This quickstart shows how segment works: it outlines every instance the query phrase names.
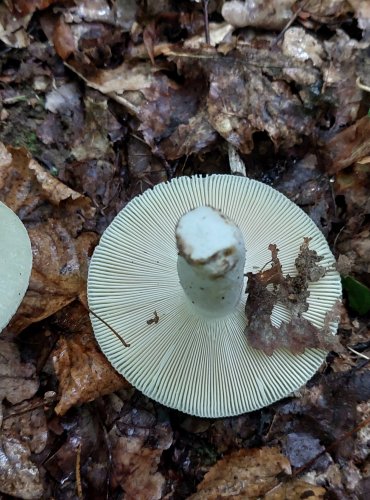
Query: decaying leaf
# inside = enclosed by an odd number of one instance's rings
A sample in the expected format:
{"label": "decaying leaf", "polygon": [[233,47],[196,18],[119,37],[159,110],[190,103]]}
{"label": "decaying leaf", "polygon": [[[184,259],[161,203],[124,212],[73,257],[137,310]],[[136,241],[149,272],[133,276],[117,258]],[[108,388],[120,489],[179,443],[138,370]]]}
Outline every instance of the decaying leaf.
{"label": "decaying leaf", "polygon": [[189,498],[192,500],[216,500],[222,498],[233,498],[237,499],[250,498],[257,498],[267,494],[271,490],[278,485],[280,481],[277,476],[282,473],[290,474],[291,470],[289,460],[281,454],[277,447],[271,448],[266,447],[258,449],[243,449],[226,456],[215,464],[205,476],[202,482],[198,485],[196,493]]}
{"label": "decaying leaf", "polygon": [[225,20],[236,27],[252,26],[253,27],[274,30],[278,30],[283,28],[293,15],[292,8],[296,0],[262,0],[254,1],[248,0],[244,1],[238,0],[232,0],[224,3],[222,10],[222,14]]}
{"label": "decaying leaf", "polygon": [[337,172],[353,164],[366,156],[370,155],[370,116],[364,116],[358,120],[352,125],[334,136],[331,140],[326,143],[324,151],[327,156],[328,163],[327,168],[328,172],[332,174]]}
{"label": "decaying leaf", "polygon": [[307,500],[323,500],[325,497],[326,491],[323,487],[314,485],[299,479],[294,479],[294,480],[279,484],[277,487],[267,493],[264,498],[270,500],[309,499]]}
{"label": "decaying leaf", "polygon": [[0,492],[23,499],[37,499],[41,498],[43,491],[41,480],[37,466],[30,461],[30,451],[27,445],[16,438],[3,435],[0,441]]}
{"label": "decaying leaf", "polygon": [[92,332],[91,326],[87,312],[81,304],[73,304],[65,313],[69,318],[68,325],[69,335],[61,337],[52,356],[54,366],[59,382],[61,398],[55,409],[57,414],[63,415],[73,406],[88,402],[122,388],[129,386],[128,382],[115,371],[98,348]]}
{"label": "decaying leaf", "polygon": [[159,419],[150,411],[134,408],[126,408],[121,413],[121,417],[116,422],[109,434],[112,445],[112,458],[113,462],[112,475],[113,486],[120,485],[124,491],[127,498],[147,498],[153,500],[158,500],[162,498],[162,494],[165,483],[165,478],[158,470],[160,459],[163,452],[172,445],[172,431],[168,421]]}
{"label": "decaying leaf", "polygon": [[84,223],[96,214],[90,199],[74,191],[55,178],[42,167],[23,149],[3,147],[0,165],[0,199],[16,212],[28,229],[33,250],[33,266],[29,289],[17,313],[8,328],[15,332],[19,332],[32,323],[49,316],[71,302],[77,297],[85,292],[88,260],[97,241],[97,234],[90,232],[82,232]]}
{"label": "decaying leaf", "polygon": [[[297,275],[293,277],[289,275],[284,277],[276,245],[269,245],[272,256],[272,268],[254,274],[248,273],[248,277],[246,311],[248,322],[246,333],[249,342],[252,347],[263,350],[267,355],[272,355],[275,349],[286,348],[294,354],[302,353],[306,348],[341,349],[337,338],[331,333],[330,324],[338,318],[338,310],[339,304],[326,314],[324,326],[319,329],[301,315],[309,309],[307,300],[309,296],[308,284],[319,280],[325,273],[325,268],[317,264],[323,259],[314,251],[309,249],[309,239],[305,238],[295,262]],[[271,324],[271,315],[274,306],[278,301],[286,307],[292,316],[289,323],[282,322],[278,328]],[[268,289],[268,285],[273,285],[273,290]]]}
{"label": "decaying leaf", "polygon": [[37,466],[30,459],[31,451],[40,452],[45,448],[47,432],[37,433],[41,427],[46,432],[45,420],[43,412],[37,414],[32,412],[19,418],[15,417],[2,420],[2,403],[4,399],[13,404],[19,403],[33,397],[38,389],[39,382],[35,374],[35,367],[28,363],[21,363],[20,354],[15,344],[8,340],[0,340],[0,423],[1,427],[0,440],[0,492],[26,499],[40,498],[43,490]]}

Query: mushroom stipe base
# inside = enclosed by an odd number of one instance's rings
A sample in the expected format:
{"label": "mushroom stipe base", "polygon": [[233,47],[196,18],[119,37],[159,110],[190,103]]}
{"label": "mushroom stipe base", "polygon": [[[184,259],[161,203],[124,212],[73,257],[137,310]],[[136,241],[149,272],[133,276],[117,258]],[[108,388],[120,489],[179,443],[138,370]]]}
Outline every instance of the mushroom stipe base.
{"label": "mushroom stipe base", "polygon": [[[311,237],[310,248],[325,258],[320,264],[329,270],[321,280],[310,285],[309,309],[303,316],[319,328],[323,325],[326,312],[341,298],[340,275],[333,269],[334,259],[323,235],[309,217],[297,206],[276,190],[257,181],[230,175],[214,175],[206,177],[183,177],[159,185],[132,200],[117,216],[104,233],[91,261],[88,282],[89,307],[124,338],[131,347],[126,348],[105,324],[91,316],[94,332],[101,349],[116,370],[145,395],[171,408],[202,417],[225,417],[255,410],[268,405],[286,396],[306,383],[320,367],[327,353],[318,349],[307,349],[300,356],[279,349],[271,357],[250,347],[244,332],[247,322],[244,311],[246,297],[244,292],[233,311],[222,317],[205,317],[196,310],[182,288],[177,271],[178,253],[175,234],[177,223],[184,214],[198,207],[208,206],[218,210],[236,224],[243,234],[246,249],[244,273],[260,271],[271,258],[268,248],[271,243],[277,244],[284,274],[296,274],[294,262],[304,237]],[[277,328],[283,321],[289,321],[289,314],[279,303],[273,310],[271,320]],[[157,321],[150,321],[155,311]]]}

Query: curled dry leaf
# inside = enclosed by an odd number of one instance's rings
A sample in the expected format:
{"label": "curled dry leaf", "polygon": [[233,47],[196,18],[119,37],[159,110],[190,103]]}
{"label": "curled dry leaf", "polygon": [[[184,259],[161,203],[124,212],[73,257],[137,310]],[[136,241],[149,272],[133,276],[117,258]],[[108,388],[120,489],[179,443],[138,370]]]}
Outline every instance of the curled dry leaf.
{"label": "curled dry leaf", "polygon": [[216,500],[222,498],[233,498],[237,499],[250,498],[257,498],[267,494],[271,490],[278,485],[280,481],[277,476],[282,473],[290,474],[291,470],[289,460],[281,454],[279,449],[275,447],[271,448],[265,447],[260,449],[243,449],[226,456],[215,464],[205,476],[202,482],[198,485],[196,493],[189,498],[192,500]]}
{"label": "curled dry leaf", "polygon": [[[293,277],[289,275],[284,277],[276,245],[269,245],[272,256],[272,268],[254,274],[248,273],[248,279],[247,292],[249,293],[245,308],[248,321],[246,332],[250,345],[256,349],[260,349],[267,355],[272,355],[275,349],[286,348],[294,354],[302,353],[307,348],[316,348],[341,350],[341,346],[337,338],[332,333],[330,326],[332,322],[338,320],[340,303],[336,304],[326,315],[324,325],[319,329],[301,315],[308,310],[308,283],[318,281],[325,273],[325,268],[317,264],[323,259],[314,251],[309,249],[309,239],[305,238],[295,262],[297,275]],[[289,323],[282,322],[278,328],[271,324],[271,316],[273,308],[278,301],[287,308],[291,315],[291,319]],[[269,284],[274,286],[273,290],[268,289]]]}
{"label": "curled dry leaf", "polygon": [[0,199],[16,212],[28,229],[33,251],[33,266],[29,289],[9,328],[18,333],[32,323],[47,317],[74,300],[74,299],[85,292],[88,260],[97,241],[97,234],[90,232],[81,232],[85,221],[94,217],[95,211],[90,199],[74,191],[52,176],[22,149],[3,147],[0,162]]}
{"label": "curled dry leaf", "polygon": [[63,415],[73,406],[94,400],[99,397],[129,386],[128,382],[117,373],[99,350],[92,332],[90,321],[87,312],[81,304],[74,304],[66,310],[65,314],[68,319],[68,330],[70,335],[61,337],[52,355],[54,367],[59,383],[61,398],[55,409],[56,414]]}
{"label": "curled dry leaf", "polygon": [[109,436],[112,446],[112,487],[120,485],[125,493],[125,498],[131,499],[140,498],[155,500],[161,499],[166,479],[158,469],[162,453],[172,445],[172,431],[168,421],[161,421],[150,411],[134,408],[126,408],[111,430]]}

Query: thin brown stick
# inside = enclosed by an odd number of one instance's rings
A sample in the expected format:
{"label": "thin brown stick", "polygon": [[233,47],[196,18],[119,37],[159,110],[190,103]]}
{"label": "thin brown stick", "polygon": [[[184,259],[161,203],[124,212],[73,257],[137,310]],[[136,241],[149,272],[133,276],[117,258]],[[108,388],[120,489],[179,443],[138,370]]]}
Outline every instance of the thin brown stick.
{"label": "thin brown stick", "polygon": [[305,0],[302,4],[292,16],[288,22],[277,36],[273,42],[271,44],[271,48],[277,45],[277,44],[281,39],[285,33],[295,21],[300,13],[308,3],[308,0]]}
{"label": "thin brown stick", "polygon": [[76,462],[75,472],[76,478],[76,485],[77,495],[79,499],[79,500],[83,500],[82,484],[81,479],[81,443],[79,443],[77,447]]}
{"label": "thin brown stick", "polygon": [[323,455],[331,450],[341,442],[345,440],[353,434],[357,433],[360,430],[370,424],[370,417],[363,421],[351,430],[343,434],[335,441],[312,459],[304,465],[294,471],[291,477],[295,477],[301,474],[308,469]]}
{"label": "thin brown stick", "polygon": [[85,306],[90,314],[91,314],[95,317],[111,330],[114,334],[121,342],[125,347],[130,347],[130,343],[129,345],[111,326],[96,313],[89,308],[85,305]]}

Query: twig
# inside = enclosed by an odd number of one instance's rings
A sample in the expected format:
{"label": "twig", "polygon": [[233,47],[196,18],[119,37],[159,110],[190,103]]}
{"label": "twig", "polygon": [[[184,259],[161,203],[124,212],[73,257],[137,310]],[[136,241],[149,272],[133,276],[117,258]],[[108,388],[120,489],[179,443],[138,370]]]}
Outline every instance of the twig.
{"label": "twig", "polygon": [[75,469],[76,481],[76,485],[77,495],[79,499],[79,500],[83,500],[83,496],[81,478],[81,444],[80,442],[77,446],[76,465]]}
{"label": "twig", "polygon": [[202,1],[203,5],[204,25],[205,31],[205,41],[207,45],[210,45],[210,36],[209,27],[208,10],[208,6],[209,0],[204,0]]}
{"label": "twig", "polygon": [[308,0],[307,0],[302,3],[302,4],[292,16],[288,22],[277,36],[273,42],[271,43],[270,48],[274,48],[277,44],[281,39],[285,33],[295,21],[308,2]]}
{"label": "twig", "polygon": [[321,456],[330,451],[336,446],[340,443],[345,440],[353,434],[357,433],[360,430],[370,424],[370,416],[354,428],[347,432],[342,435],[335,441],[318,454],[312,459],[304,465],[294,471],[291,477],[293,478],[301,474],[306,470],[310,468]]}
{"label": "twig", "polygon": [[356,82],[356,86],[360,89],[367,92],[370,92],[370,86],[368,86],[362,83],[360,77],[357,77]]}
{"label": "twig", "polygon": [[348,350],[349,350],[353,353],[360,357],[369,361],[370,361],[370,358],[367,356],[359,352],[348,346],[347,345]]}
{"label": "twig", "polygon": [[113,332],[114,334],[121,342],[125,347],[130,347],[130,343],[129,345],[111,326],[96,313],[89,308],[85,305],[85,306],[90,314],[91,314],[99,320]]}

